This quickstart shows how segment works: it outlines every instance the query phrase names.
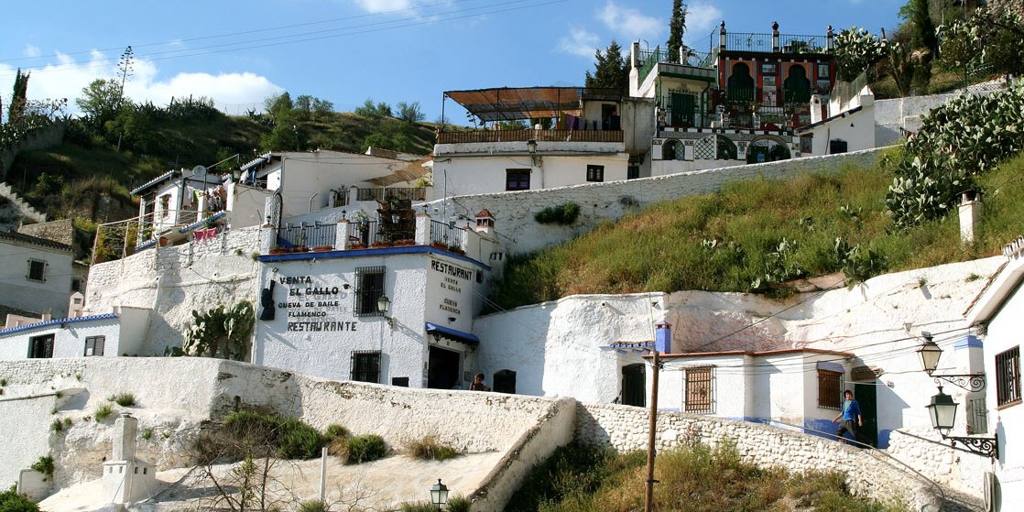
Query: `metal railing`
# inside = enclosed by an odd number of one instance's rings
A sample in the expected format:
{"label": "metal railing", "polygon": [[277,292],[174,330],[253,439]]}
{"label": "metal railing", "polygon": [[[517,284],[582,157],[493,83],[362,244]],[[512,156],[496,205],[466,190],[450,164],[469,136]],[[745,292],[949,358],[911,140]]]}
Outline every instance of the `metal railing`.
{"label": "metal railing", "polygon": [[710,68],[714,65],[715,56],[710,52],[702,52],[687,48],[686,53],[686,58],[681,61],[679,53],[670,51],[657,47],[653,50],[641,50],[639,53],[639,81],[643,82],[646,78],[656,67],[660,63],[664,63],[675,64],[699,68]]}
{"label": "metal railing", "polygon": [[557,129],[542,130],[526,129],[519,129],[515,130],[483,130],[444,132],[438,133],[438,144],[477,143],[520,142],[534,141],[551,142],[608,142],[619,143],[623,142],[623,132],[619,130],[579,130]]}
{"label": "metal railing", "polygon": [[729,32],[724,35],[719,34],[719,49],[723,48],[723,36],[724,38],[724,50],[732,51],[769,52],[778,51],[784,53],[824,53],[828,51],[828,38],[824,35],[811,35],[779,34],[778,46],[776,49],[772,33],[757,33]]}
{"label": "metal railing", "polygon": [[308,248],[306,249],[329,247],[333,249],[336,243],[336,235],[337,231],[336,224],[332,223],[325,224],[315,223],[311,225],[287,226],[277,229],[277,247],[282,248]]}
{"label": "metal railing", "polygon": [[374,201],[385,202],[389,200],[401,200],[422,201],[426,199],[426,188],[357,188],[357,201]]}
{"label": "metal railing", "polygon": [[785,53],[825,53],[827,50],[827,36],[821,35],[802,35],[780,34],[780,41],[781,51]]}
{"label": "metal railing", "polygon": [[463,242],[465,229],[456,226],[452,224],[432,220],[430,226],[430,241],[431,245],[442,245],[448,248],[456,248],[461,249]]}
{"label": "metal railing", "polygon": [[415,228],[409,229],[404,229],[392,224],[384,224],[378,221],[365,221],[352,224],[348,245],[352,248],[365,248],[394,245],[400,243],[415,244]]}

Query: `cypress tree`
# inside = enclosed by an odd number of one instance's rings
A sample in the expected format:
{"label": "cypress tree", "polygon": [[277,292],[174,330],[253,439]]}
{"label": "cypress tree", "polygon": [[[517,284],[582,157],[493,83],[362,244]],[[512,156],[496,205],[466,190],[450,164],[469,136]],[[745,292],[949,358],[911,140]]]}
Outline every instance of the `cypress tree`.
{"label": "cypress tree", "polygon": [[684,46],[683,39],[686,28],[686,17],[687,11],[681,0],[673,0],[672,12],[669,24],[670,34],[667,43],[667,49],[670,61],[678,59],[680,48]]}
{"label": "cypress tree", "polygon": [[911,0],[910,7],[911,21],[913,25],[912,36],[912,45],[913,49],[926,48],[931,52],[932,56],[936,56],[938,52],[938,40],[936,34],[936,29],[932,21],[929,9],[929,0]]}
{"label": "cypress tree", "polygon": [[8,114],[8,123],[17,123],[22,119],[27,103],[27,88],[29,77],[29,73],[24,73],[18,68],[16,75],[13,88],[13,92]]}
{"label": "cypress tree", "polygon": [[593,75],[588,71],[586,75],[585,86],[589,88],[602,88],[613,89],[624,93],[628,90],[629,68],[622,54],[622,50],[619,44],[613,40],[604,52],[597,50],[595,54],[595,69]]}

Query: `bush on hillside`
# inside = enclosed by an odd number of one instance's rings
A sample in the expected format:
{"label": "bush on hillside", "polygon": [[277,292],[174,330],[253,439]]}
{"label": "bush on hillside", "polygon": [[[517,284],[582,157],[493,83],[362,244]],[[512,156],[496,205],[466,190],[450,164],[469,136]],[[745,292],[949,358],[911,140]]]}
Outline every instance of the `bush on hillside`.
{"label": "bush on hillside", "polygon": [[[461,496],[451,496],[445,509],[449,512],[470,512],[471,503],[468,499]],[[437,512],[437,507],[429,502],[417,502],[415,503],[404,503],[399,506],[399,512]]]}
{"label": "bush on hillside", "polygon": [[275,413],[261,410],[247,409],[233,412],[226,416],[222,424],[204,432],[194,445],[193,458],[200,464],[207,464],[213,461],[236,461],[251,457],[255,458],[272,456],[284,459],[310,459],[318,456],[326,441],[316,429],[295,418],[285,418]]}
{"label": "bush on hillside", "polygon": [[347,451],[346,464],[357,464],[377,460],[386,456],[388,450],[383,438],[377,435],[362,435],[349,438],[347,444]]}
{"label": "bush on hillside", "polygon": [[895,169],[895,177],[886,197],[886,205],[898,227],[904,228],[944,216],[957,205],[960,193],[978,189],[976,177],[990,170],[1001,161],[1020,152],[1024,147],[1024,82],[1019,82],[1006,90],[985,96],[975,95],[962,95],[935,109],[924,119],[920,130],[908,140],[903,157]]}

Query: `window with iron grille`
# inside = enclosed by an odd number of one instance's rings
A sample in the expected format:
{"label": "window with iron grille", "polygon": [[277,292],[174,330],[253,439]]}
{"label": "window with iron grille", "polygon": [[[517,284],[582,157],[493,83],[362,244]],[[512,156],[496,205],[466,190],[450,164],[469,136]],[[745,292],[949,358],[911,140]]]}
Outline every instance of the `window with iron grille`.
{"label": "window with iron grille", "polygon": [[506,169],[506,191],[523,190],[530,190],[530,169]]}
{"label": "window with iron grille", "polygon": [[838,410],[842,408],[843,397],[842,384],[843,373],[827,370],[817,369],[818,387],[818,407],[822,408]]}
{"label": "window with iron grille", "polygon": [[997,405],[1001,407],[1014,404],[1021,402],[1020,364],[1019,363],[1019,346],[995,355],[996,384],[997,388]]}
{"label": "window with iron grille", "polygon": [[28,272],[27,279],[34,281],[45,282],[45,271],[47,264],[45,261],[34,259],[30,259],[28,262]]}
{"label": "window with iron grille", "polygon": [[694,413],[711,414],[715,413],[715,401],[714,386],[715,368],[710,366],[702,367],[686,368],[685,373],[685,411]]}
{"label": "window with iron grille", "polygon": [[382,265],[372,267],[359,267],[355,268],[356,278],[355,305],[354,309],[356,316],[364,317],[373,316],[383,316],[383,312],[378,310],[378,300],[384,293],[384,285],[385,269]]}
{"label": "window with iron grille", "polygon": [[587,165],[586,178],[588,182],[604,182],[604,165]]}
{"label": "window with iron grille", "polygon": [[351,380],[355,381],[375,383],[379,383],[380,375],[380,361],[381,353],[378,351],[358,351],[351,354]]}
{"label": "window with iron grille", "polygon": [[93,336],[85,338],[85,345],[84,356],[103,356],[104,354],[105,336]]}

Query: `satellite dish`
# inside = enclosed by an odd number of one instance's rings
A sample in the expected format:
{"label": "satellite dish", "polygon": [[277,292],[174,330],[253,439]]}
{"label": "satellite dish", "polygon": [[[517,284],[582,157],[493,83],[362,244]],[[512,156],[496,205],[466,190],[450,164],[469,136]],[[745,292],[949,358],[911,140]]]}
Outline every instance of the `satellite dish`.
{"label": "satellite dish", "polygon": [[193,176],[205,180],[208,172],[208,170],[205,166],[201,165],[196,165],[192,170]]}

